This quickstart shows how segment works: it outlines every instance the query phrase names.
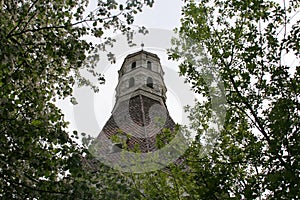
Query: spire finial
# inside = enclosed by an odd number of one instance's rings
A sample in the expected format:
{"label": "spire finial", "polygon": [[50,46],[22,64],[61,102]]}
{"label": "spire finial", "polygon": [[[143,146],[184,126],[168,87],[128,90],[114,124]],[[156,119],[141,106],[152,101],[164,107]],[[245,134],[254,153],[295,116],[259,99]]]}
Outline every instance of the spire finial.
{"label": "spire finial", "polygon": [[144,45],[143,41],[141,44],[142,50],[143,50]]}

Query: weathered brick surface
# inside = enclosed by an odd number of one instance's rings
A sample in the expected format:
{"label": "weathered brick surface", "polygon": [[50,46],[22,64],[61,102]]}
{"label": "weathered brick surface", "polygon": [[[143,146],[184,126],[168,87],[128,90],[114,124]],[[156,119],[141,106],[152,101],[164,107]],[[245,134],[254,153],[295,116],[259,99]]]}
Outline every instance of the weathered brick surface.
{"label": "weathered brick surface", "polygon": [[[170,129],[172,132],[175,128],[175,124],[170,116],[165,103],[167,90],[163,78],[164,73],[160,61],[159,57],[155,54],[143,50],[129,55],[125,59],[119,71],[119,81],[116,90],[116,103],[111,116],[94,142],[91,148],[94,156],[111,166],[124,166],[140,164],[144,163],[151,166],[154,163],[151,156],[156,156],[154,160],[166,160],[165,157],[157,158],[157,156],[166,156],[163,154],[152,154],[147,152],[153,152],[157,150],[157,137],[163,138],[164,143],[160,143],[160,147],[164,146],[170,138],[164,134],[163,129]],[[147,82],[148,77],[153,80],[153,87],[148,87]],[[120,137],[122,142],[115,143],[116,137]],[[130,78],[134,83],[129,87]],[[149,61],[151,63],[151,67],[146,66]],[[136,67],[132,68],[132,63],[136,63]],[[141,154],[131,153],[136,151],[141,152]],[[127,150],[123,151],[119,147]],[[143,162],[137,162],[138,159]],[[168,151],[168,148],[163,149]],[[160,153],[165,151],[155,152]]]}
{"label": "weathered brick surface", "polygon": [[113,135],[120,134],[121,131],[125,135],[129,136],[127,142],[129,150],[133,150],[135,146],[138,146],[140,151],[144,153],[145,152],[153,151],[157,149],[156,144],[156,137],[158,134],[162,134],[162,128],[168,128],[173,131],[175,124],[168,112],[167,108],[158,101],[152,99],[142,95],[138,95],[126,101],[120,103],[99,134],[98,139],[103,133],[107,138],[111,138]]}

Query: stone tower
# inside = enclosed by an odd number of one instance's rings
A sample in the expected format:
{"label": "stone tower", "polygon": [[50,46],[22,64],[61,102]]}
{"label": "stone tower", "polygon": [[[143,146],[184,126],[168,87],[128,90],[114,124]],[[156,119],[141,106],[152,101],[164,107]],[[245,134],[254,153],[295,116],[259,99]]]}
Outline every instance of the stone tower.
{"label": "stone tower", "polygon": [[175,127],[175,123],[170,116],[166,104],[166,88],[163,77],[164,74],[159,57],[155,54],[142,50],[126,56],[119,72],[118,84],[116,88],[116,101],[111,116],[104,126],[97,138],[98,145],[97,150],[102,156],[109,160],[118,159],[118,153],[125,149],[132,152],[137,151],[143,153],[152,152],[158,149],[156,142],[157,136],[163,136],[163,131],[166,127],[172,131]]}

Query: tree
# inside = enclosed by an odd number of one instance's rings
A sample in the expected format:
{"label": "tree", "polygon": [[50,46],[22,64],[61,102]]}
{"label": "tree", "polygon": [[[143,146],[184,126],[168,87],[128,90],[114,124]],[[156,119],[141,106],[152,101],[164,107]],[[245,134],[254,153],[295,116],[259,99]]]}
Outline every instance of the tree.
{"label": "tree", "polygon": [[[101,199],[115,196],[119,197],[124,194],[129,195],[133,194],[128,185],[124,184],[121,177],[114,172],[99,164],[89,164],[90,156],[88,151],[74,142],[70,136],[77,137],[77,133],[67,133],[66,128],[68,124],[64,119],[62,112],[54,104],[55,98],[65,98],[72,95],[72,88],[77,80],[81,86],[85,84],[89,85],[89,81],[80,76],[80,70],[84,69],[93,74],[99,80],[100,84],[104,82],[103,76],[93,71],[98,57],[92,54],[98,46],[83,39],[86,35],[101,38],[106,30],[118,30],[124,33],[128,32],[133,21],[134,14],[141,11],[144,5],[152,6],[153,0],[147,0],[142,3],[137,0],[131,0],[122,5],[113,0],[99,1],[95,10],[89,13],[85,12],[88,4],[87,0],[72,1],[52,0],[42,1],[36,0],[26,1],[22,0],[8,1],[0,1],[0,61],[0,142],[0,197],[4,199],[75,199]],[[100,167],[93,171],[88,169],[95,169],[95,165]]]}
{"label": "tree", "polygon": [[[257,0],[252,1],[226,0],[205,0],[203,1],[186,1],[182,11],[181,26],[178,30],[180,38],[174,41],[175,46],[170,51],[170,58],[183,60],[179,67],[181,74],[185,76],[196,92],[202,93],[207,101],[197,103],[195,107],[189,109],[194,128],[198,125],[196,139],[184,156],[185,160],[184,166],[174,166],[167,170],[151,174],[147,178],[143,183],[147,195],[162,199],[178,198],[183,199],[300,199],[300,187],[299,183],[300,173],[300,131],[300,104],[299,91],[300,70],[298,61],[296,67],[284,61],[284,56],[288,56],[292,59],[299,60],[300,26],[298,17],[300,2],[296,0],[285,1],[281,3]],[[203,155],[203,147],[206,143],[201,142],[203,135],[212,131],[209,127],[209,119],[213,116],[210,89],[209,63],[218,72],[224,84],[224,92],[227,101],[226,108],[226,115],[218,136],[215,140],[213,148]]]}

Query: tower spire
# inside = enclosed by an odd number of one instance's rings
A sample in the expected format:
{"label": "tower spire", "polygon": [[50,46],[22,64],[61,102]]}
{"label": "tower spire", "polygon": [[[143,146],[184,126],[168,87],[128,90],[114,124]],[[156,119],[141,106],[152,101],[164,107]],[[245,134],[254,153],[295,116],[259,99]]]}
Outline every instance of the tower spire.
{"label": "tower spire", "polygon": [[142,41],[141,46],[141,47],[143,51],[144,44]]}

